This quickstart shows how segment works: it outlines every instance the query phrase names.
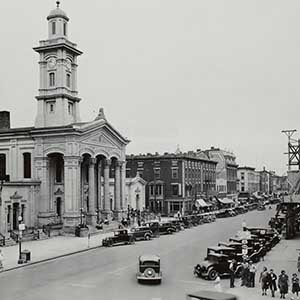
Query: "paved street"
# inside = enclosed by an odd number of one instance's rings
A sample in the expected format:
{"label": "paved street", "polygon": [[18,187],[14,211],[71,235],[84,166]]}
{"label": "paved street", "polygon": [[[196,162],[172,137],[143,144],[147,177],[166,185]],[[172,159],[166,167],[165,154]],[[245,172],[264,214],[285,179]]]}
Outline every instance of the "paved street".
{"label": "paved street", "polygon": [[[182,231],[170,236],[166,236],[150,241],[139,242],[134,245],[130,245],[108,248],[100,248],[87,252],[55,260],[0,274],[0,282],[1,300],[70,299],[140,299],[170,299],[175,300],[183,299],[187,291],[195,291],[201,289],[208,289],[213,286],[210,282],[193,277],[193,266],[205,256],[207,246],[214,245],[221,240],[226,240],[240,229],[243,218],[249,225],[266,225],[274,210],[261,211],[253,211],[246,214],[224,219],[218,219],[215,223],[203,225]],[[162,262],[163,280],[161,285],[139,285],[135,278],[137,267],[137,256],[145,253],[156,253],[160,255]],[[228,280],[222,280],[223,289],[228,289]]]}

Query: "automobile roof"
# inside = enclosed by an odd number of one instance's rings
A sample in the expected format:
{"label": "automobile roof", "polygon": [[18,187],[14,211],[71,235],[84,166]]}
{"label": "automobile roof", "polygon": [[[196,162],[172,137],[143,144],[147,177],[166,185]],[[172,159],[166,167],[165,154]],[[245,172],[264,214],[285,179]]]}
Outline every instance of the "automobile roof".
{"label": "automobile roof", "polygon": [[228,258],[228,255],[224,254],[216,253],[209,253],[208,256],[220,257],[224,257]]}
{"label": "automobile roof", "polygon": [[235,250],[234,248],[225,246],[211,246],[213,247],[209,247],[207,248],[215,251],[228,250],[228,251],[231,250]]}
{"label": "automobile roof", "polygon": [[200,292],[190,293],[187,295],[190,297],[194,297],[194,298],[202,300],[202,299],[211,300],[234,300],[238,299],[234,295],[220,292],[210,291],[198,291]]}
{"label": "automobile roof", "polygon": [[223,241],[219,242],[219,245],[230,247],[231,246],[239,246],[243,244],[240,242],[231,241],[227,242],[221,242]]}
{"label": "automobile roof", "polygon": [[158,255],[152,254],[143,254],[145,255],[141,255],[139,258],[140,261],[153,261],[158,262],[160,261],[160,257]]}

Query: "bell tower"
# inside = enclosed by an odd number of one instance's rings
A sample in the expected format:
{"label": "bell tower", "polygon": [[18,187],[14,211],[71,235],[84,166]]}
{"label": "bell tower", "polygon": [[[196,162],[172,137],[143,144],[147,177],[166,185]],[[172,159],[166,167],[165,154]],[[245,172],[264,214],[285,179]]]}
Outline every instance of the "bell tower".
{"label": "bell tower", "polygon": [[68,25],[69,19],[64,11],[60,7],[60,1],[56,2],[57,7],[51,11],[47,18],[48,22],[48,39],[40,41],[38,47],[33,48],[40,56],[39,66],[40,72],[40,78],[39,93],[36,97],[38,104],[37,114],[35,122],[35,127],[42,127],[65,126],[80,121],[79,110],[79,103],[81,99],[78,97],[77,86],[77,57],[83,53],[77,49],[77,45],[68,39]]}

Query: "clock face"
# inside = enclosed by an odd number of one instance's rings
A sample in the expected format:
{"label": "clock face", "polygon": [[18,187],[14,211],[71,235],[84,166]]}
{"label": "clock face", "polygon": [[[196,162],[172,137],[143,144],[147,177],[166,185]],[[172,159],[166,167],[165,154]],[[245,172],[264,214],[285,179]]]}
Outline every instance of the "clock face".
{"label": "clock face", "polygon": [[53,57],[51,57],[48,61],[48,67],[50,68],[54,68],[56,65],[56,59]]}

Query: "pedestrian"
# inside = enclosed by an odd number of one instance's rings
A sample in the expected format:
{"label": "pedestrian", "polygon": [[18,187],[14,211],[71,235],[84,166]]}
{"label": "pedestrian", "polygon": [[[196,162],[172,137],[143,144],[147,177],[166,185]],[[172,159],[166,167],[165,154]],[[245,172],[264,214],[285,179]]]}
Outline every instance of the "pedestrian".
{"label": "pedestrian", "polygon": [[260,274],[259,282],[261,283],[262,295],[267,295],[267,291],[269,283],[269,274],[266,267],[263,267],[263,269],[261,273]]}
{"label": "pedestrian", "polygon": [[269,278],[269,283],[268,285],[271,291],[271,296],[274,297],[275,297],[275,292],[277,289],[277,285],[276,283],[277,279],[277,275],[275,274],[273,269],[270,269],[269,277],[268,280]]}
{"label": "pedestrian", "polygon": [[247,282],[249,274],[249,265],[247,261],[248,260],[244,260],[242,264],[242,271],[241,282],[241,286],[247,286]]}
{"label": "pedestrian", "polygon": [[[299,283],[299,279],[296,273],[295,272],[292,276],[291,283],[292,281],[292,291],[293,295],[296,295],[296,299],[298,300],[299,299],[298,297],[300,289]],[[294,299],[293,297],[290,299]]]}
{"label": "pedestrian", "polygon": [[255,287],[255,275],[257,270],[255,265],[254,265],[252,261],[249,261],[249,287]]}
{"label": "pedestrian", "polygon": [[288,292],[289,280],[288,276],[285,272],[285,270],[282,270],[281,273],[278,278],[278,285],[280,293],[280,297],[281,299],[285,299],[285,296]]}
{"label": "pedestrian", "polygon": [[0,248],[0,272],[2,272],[4,268],[4,256],[2,251]]}
{"label": "pedestrian", "polygon": [[216,290],[216,291],[221,292],[222,292],[221,280],[218,272],[217,275],[214,281],[214,286]]}
{"label": "pedestrian", "polygon": [[230,288],[234,288],[235,287],[234,284],[235,278],[236,264],[236,260],[234,259],[233,258],[229,266],[230,274]]}

